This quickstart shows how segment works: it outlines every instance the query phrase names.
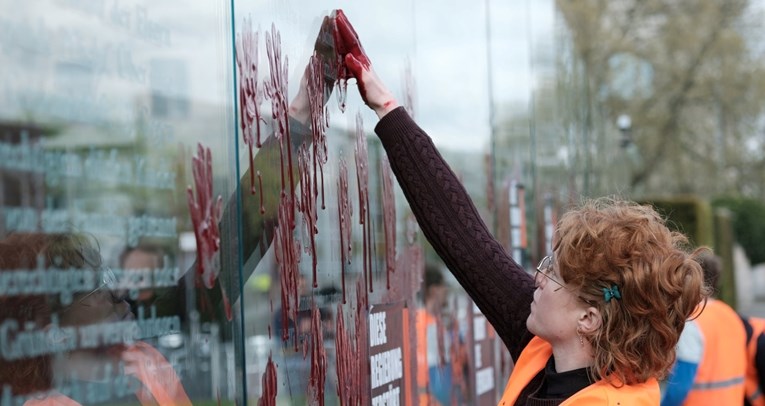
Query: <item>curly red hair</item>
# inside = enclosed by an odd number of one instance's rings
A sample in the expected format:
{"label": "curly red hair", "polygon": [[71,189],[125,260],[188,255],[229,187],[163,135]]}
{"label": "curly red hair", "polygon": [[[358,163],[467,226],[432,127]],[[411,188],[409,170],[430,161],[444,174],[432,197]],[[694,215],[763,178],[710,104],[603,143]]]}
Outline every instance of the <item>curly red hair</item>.
{"label": "curly red hair", "polygon": [[[586,202],[582,206],[563,215],[556,228],[553,248],[561,276],[565,282],[578,289],[580,298],[600,311],[603,323],[599,331],[585,336],[594,349],[594,364],[591,371],[595,379],[608,379],[617,384],[631,384],[643,382],[650,378],[662,379],[675,361],[675,348],[686,321],[693,315],[695,309],[708,295],[701,268],[695,258],[704,248],[691,252],[686,236],[668,229],[663,218],[651,207],[612,198],[603,198]],[[621,293],[621,299],[605,300],[603,289],[616,285]]]}

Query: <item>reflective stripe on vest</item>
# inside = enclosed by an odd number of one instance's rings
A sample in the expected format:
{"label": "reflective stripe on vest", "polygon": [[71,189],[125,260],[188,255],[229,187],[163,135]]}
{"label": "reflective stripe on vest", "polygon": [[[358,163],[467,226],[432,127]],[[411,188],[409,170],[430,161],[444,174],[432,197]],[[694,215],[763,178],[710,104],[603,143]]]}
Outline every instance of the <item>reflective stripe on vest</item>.
{"label": "reflective stripe on vest", "polygon": [[712,390],[724,388],[739,385],[744,382],[744,378],[745,377],[741,376],[722,381],[712,382],[700,382],[692,384],[692,389],[697,390]]}
{"label": "reflective stripe on vest", "polygon": [[737,405],[742,403],[747,395],[745,389],[747,365],[747,350],[746,331],[742,320],[732,308],[720,300],[713,299],[708,301],[695,321],[702,334],[704,345],[704,352],[693,385],[686,398],[684,405],[695,406]]}

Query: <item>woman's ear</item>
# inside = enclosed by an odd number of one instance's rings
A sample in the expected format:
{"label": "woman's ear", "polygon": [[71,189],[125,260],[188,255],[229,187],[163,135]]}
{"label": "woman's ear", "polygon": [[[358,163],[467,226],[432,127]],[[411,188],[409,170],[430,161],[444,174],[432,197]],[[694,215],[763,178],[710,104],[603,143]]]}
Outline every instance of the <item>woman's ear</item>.
{"label": "woman's ear", "polygon": [[602,316],[600,312],[596,307],[592,306],[587,306],[581,314],[577,322],[578,328],[583,334],[589,334],[594,332],[598,330],[602,325]]}

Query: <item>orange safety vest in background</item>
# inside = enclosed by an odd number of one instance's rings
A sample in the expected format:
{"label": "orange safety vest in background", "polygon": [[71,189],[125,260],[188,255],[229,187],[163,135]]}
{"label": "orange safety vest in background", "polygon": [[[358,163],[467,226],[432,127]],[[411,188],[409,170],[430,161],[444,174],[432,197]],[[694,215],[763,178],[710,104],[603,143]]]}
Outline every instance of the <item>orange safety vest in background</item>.
{"label": "orange safety vest in background", "polygon": [[[181,384],[179,379],[172,366],[160,352],[150,345],[143,342],[137,342],[125,350],[122,354],[122,358],[125,364],[125,373],[136,377],[142,384],[142,388],[137,391],[136,395],[143,406],[191,406],[192,404]],[[44,398],[38,399],[30,399],[24,403],[24,406],[81,406],[79,403],[62,394],[52,394]]]}
{"label": "orange safety vest in background", "polygon": [[747,399],[752,406],[765,406],[765,398],[759,385],[759,379],[758,372],[756,368],[755,358],[757,353],[757,342],[759,337],[765,330],[765,319],[753,317],[746,319],[752,328],[752,334],[747,344],[747,365],[745,383],[745,390]]}
{"label": "orange safety vest in background", "polygon": [[[419,402],[419,406],[439,406],[441,405],[430,392],[429,383],[429,370],[428,353],[429,349],[428,330],[437,328],[437,318],[424,309],[417,309],[416,325],[417,353],[417,383]],[[436,345],[434,342],[429,345]]]}
{"label": "orange safety vest in background", "polygon": [[701,313],[695,320],[702,334],[704,343],[704,352],[692,387],[683,405],[694,406],[701,406],[738,405],[742,404],[745,395],[744,382],[747,361],[746,340],[746,333],[742,322],[738,315],[730,306],[719,300],[710,299]]}
{"label": "orange safety vest in background", "polygon": [[[585,405],[622,406],[654,406],[660,403],[660,393],[658,381],[652,378],[644,383],[632,385],[624,385],[617,387],[603,380],[590,385],[576,393],[562,403],[561,406]],[[552,354],[552,348],[550,344],[535,336],[524,349],[517,361],[499,404],[501,406],[513,406],[521,392],[529,383],[545,366]]]}

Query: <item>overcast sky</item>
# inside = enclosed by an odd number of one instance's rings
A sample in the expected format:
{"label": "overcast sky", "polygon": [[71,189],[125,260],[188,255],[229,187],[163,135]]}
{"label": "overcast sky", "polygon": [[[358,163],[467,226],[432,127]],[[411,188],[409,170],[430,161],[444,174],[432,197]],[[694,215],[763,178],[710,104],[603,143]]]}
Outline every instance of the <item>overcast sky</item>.
{"label": "overcast sky", "polygon": [[[550,38],[553,21],[552,0],[530,0],[490,1],[492,53],[487,56],[487,1],[467,2],[463,0],[395,0],[383,2],[335,1],[235,1],[234,19],[238,33],[245,17],[250,17],[256,29],[261,31],[260,54],[261,78],[269,75],[264,39],[272,24],[281,32],[283,53],[288,56],[290,67],[290,93],[294,94],[303,67],[307,59],[322,17],[335,8],[343,8],[356,28],[380,76],[403,101],[405,73],[410,65],[413,79],[416,118],[441,147],[453,149],[480,151],[488,148],[490,130],[489,83],[493,84],[493,96],[496,105],[525,106],[533,79],[531,72],[531,54],[541,39]],[[147,68],[155,59],[178,59],[186,65],[186,96],[201,102],[218,104],[230,101],[231,53],[231,15],[227,1],[190,1],[179,7],[177,1],[138,1],[41,0],[34,2],[1,2],[0,7],[0,25],[6,27],[0,43],[0,59],[7,74],[0,81],[0,100],[5,101],[0,116],[16,116],[21,94],[62,92],[62,86],[74,86],[72,81],[62,80],[61,61],[71,57],[66,44],[79,41],[86,48],[110,43],[127,45],[134,64]],[[76,85],[83,92],[104,93],[114,96],[116,104],[146,94],[153,83],[124,80],[116,74],[117,61],[111,57],[114,68],[94,78],[79,78]],[[135,23],[139,15],[167,29],[170,36],[170,45],[161,46],[134,39],[136,32],[115,27],[112,17],[119,11],[125,11]],[[349,112],[362,111],[369,130],[377,120],[361,102],[354,88],[349,88]],[[331,113],[334,126],[346,127],[354,114],[341,114],[335,108]],[[79,32],[82,36],[69,38],[61,33]],[[487,64],[491,59],[493,75],[489,81]],[[85,6],[101,4],[96,11]]]}

